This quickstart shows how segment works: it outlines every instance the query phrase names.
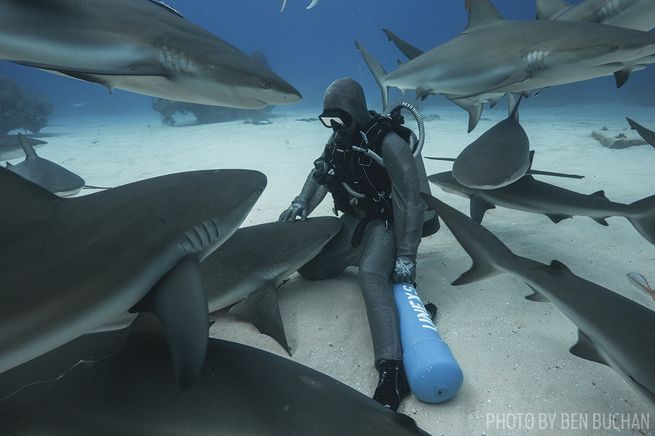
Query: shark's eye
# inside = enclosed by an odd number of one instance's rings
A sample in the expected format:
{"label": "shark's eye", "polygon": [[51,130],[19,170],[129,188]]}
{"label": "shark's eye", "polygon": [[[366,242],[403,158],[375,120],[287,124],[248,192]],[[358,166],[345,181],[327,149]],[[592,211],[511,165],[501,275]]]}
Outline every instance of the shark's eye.
{"label": "shark's eye", "polygon": [[270,80],[262,80],[260,84],[260,86],[264,89],[270,89],[272,85]]}

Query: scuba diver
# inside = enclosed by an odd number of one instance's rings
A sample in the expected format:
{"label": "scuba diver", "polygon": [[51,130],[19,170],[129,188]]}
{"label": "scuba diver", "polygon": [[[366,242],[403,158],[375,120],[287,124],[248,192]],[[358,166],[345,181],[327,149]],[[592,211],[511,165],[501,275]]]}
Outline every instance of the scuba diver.
{"label": "scuba diver", "polygon": [[392,285],[401,282],[414,283],[416,276],[417,250],[422,237],[435,233],[439,225],[436,213],[427,210],[420,193],[431,192],[420,153],[423,140],[423,127],[421,117],[411,105],[404,104],[419,121],[420,141],[409,128],[402,127],[403,120],[398,107],[389,115],[380,115],[368,110],[362,86],[350,78],[343,78],[332,83],[325,92],[323,113],[319,117],[322,123],[333,131],[321,157],[317,159],[300,193],[280,216],[279,221],[305,220],[330,191],[334,201],[334,213],[341,212],[342,230],[327,245],[320,254],[297,271],[306,279],[317,280],[335,277],[349,266],[359,266],[359,280],[366,308],[375,353],[375,366],[379,373],[379,380],[373,399],[395,411],[410,391],[403,367],[398,315]]}

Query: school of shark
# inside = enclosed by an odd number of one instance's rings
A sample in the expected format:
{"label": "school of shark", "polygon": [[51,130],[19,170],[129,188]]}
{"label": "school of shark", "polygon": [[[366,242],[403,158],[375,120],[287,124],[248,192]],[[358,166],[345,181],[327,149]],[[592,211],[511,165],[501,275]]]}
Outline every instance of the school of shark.
{"label": "school of shark", "polygon": [[[342,232],[342,222],[334,216],[243,226],[270,180],[257,169],[221,169],[178,172],[108,188],[93,186],[63,166],[40,156],[45,140],[14,134],[0,136],[0,160],[25,159],[0,169],[0,435],[84,436],[89,435],[428,435],[410,416],[394,411],[329,376],[281,356],[208,336],[213,314],[223,310],[252,324],[292,355],[276,293],[286,280],[322,252]],[[573,355],[610,367],[655,411],[655,312],[577,273],[558,260],[547,264],[516,254],[482,224],[486,212],[497,207],[547,216],[554,224],[575,217],[588,217],[605,227],[610,217],[624,217],[642,238],[655,246],[655,194],[628,204],[609,200],[601,186],[592,194],[580,193],[543,180],[584,177],[534,167],[528,127],[521,124],[520,109],[546,88],[612,75],[618,88],[655,61],[655,0],[584,0],[573,5],[561,0],[536,0],[536,20],[505,20],[490,0],[459,0],[468,12],[468,24],[461,34],[432,49],[422,50],[386,28],[383,33],[407,59],[390,72],[360,42],[354,41],[353,53],[359,53],[380,90],[385,110],[390,110],[390,88],[414,92],[420,101],[438,93],[467,112],[469,133],[479,124],[485,104],[494,107],[503,97],[508,100],[507,116],[465,147],[458,156],[425,156],[452,162],[452,171],[429,175],[428,180],[443,191],[443,195],[421,194],[428,212],[436,213],[449,231],[473,260],[473,266],[452,282],[457,287],[507,272],[535,291],[528,299],[554,305],[578,330],[578,342],[569,349]],[[296,104],[302,94],[280,75],[222,39],[183,17],[181,12],[157,0],[0,0],[0,60],[112,89],[190,103],[247,109]],[[629,127],[655,148],[655,131],[627,117]],[[469,215],[446,204],[451,194],[469,199]],[[628,280],[655,297],[650,284],[639,273],[629,273]],[[319,14],[323,3],[313,0],[305,8]],[[78,195],[89,187],[97,192]],[[282,0],[281,12],[291,6]]]}

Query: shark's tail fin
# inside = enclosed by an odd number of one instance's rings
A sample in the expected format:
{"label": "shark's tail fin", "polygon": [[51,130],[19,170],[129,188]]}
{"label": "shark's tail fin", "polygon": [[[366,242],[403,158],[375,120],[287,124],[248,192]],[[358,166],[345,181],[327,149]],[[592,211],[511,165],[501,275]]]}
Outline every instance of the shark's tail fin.
{"label": "shark's tail fin", "polygon": [[464,214],[428,194],[422,194],[429,208],[435,210],[473,261],[472,267],[452,283],[455,286],[474,282],[497,275],[505,271],[511,270],[519,258],[515,255],[494,235],[488,230]]}
{"label": "shark's tail fin", "polygon": [[388,111],[388,101],[389,87],[383,85],[382,78],[387,74],[383,67],[359,42],[355,41],[356,46],[373,75],[381,91],[383,107],[383,111]]}
{"label": "shark's tail fin", "polygon": [[626,217],[640,234],[651,243],[655,245],[655,195],[654,195],[633,203],[628,206],[631,211],[630,215]]}

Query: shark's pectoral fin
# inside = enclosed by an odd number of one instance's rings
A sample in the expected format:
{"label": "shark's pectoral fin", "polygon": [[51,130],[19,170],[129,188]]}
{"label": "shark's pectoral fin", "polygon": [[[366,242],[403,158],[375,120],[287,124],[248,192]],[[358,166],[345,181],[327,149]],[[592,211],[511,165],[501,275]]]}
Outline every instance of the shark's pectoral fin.
{"label": "shark's pectoral fin", "polygon": [[605,219],[609,217],[595,217],[597,218],[592,218],[593,220],[601,225],[605,226],[609,226],[609,223]]}
{"label": "shark's pectoral fin", "polygon": [[562,214],[546,214],[547,217],[553,222],[557,224],[558,223],[566,219],[572,218],[571,216]]}
{"label": "shark's pectoral fin", "polygon": [[572,348],[571,346],[570,352],[576,356],[587,360],[607,365],[607,363],[603,357],[599,353],[595,345],[591,339],[585,333],[578,329],[578,341]]}
{"label": "shark's pectoral fin", "polygon": [[630,68],[626,67],[614,73],[617,88],[621,88],[628,80],[632,71],[632,68]]}
{"label": "shark's pectoral fin", "polygon": [[481,223],[487,210],[494,209],[496,208],[496,206],[481,198],[476,196],[472,196],[470,200],[470,215],[472,220],[481,225]]}
{"label": "shark's pectoral fin", "polygon": [[432,91],[428,89],[418,88],[415,90],[416,94],[416,98],[419,100],[423,101],[429,97],[432,92]]}
{"label": "shark's pectoral fin", "polygon": [[483,108],[483,104],[479,102],[472,99],[451,99],[451,101],[468,112],[469,116],[468,129],[468,133],[474,130],[480,120]]}
{"label": "shark's pectoral fin", "polygon": [[487,263],[476,263],[475,260],[471,268],[460,276],[460,277],[451,283],[454,286],[458,286],[462,285],[476,282],[499,274],[499,271],[494,268],[491,264]]}
{"label": "shark's pectoral fin", "polygon": [[273,338],[291,355],[290,348],[287,341],[278,303],[276,290],[273,285],[267,285],[249,295],[248,297],[231,308],[229,313],[253,324],[260,332]]}
{"label": "shark's pectoral fin", "polygon": [[572,273],[568,266],[567,266],[561,262],[556,260],[552,260],[549,267],[555,270],[570,273]]}
{"label": "shark's pectoral fin", "polygon": [[535,302],[549,302],[549,300],[535,288],[529,284],[527,282],[526,284],[533,292],[533,294],[526,296],[525,299]]}
{"label": "shark's pectoral fin", "polygon": [[155,314],[160,320],[165,330],[175,369],[177,382],[183,390],[189,388],[200,374],[204,364],[208,341],[208,330],[209,326],[207,297],[203,285],[197,261],[188,258],[181,262],[164,276],[154,288],[133,308],[131,312],[150,312]]}

